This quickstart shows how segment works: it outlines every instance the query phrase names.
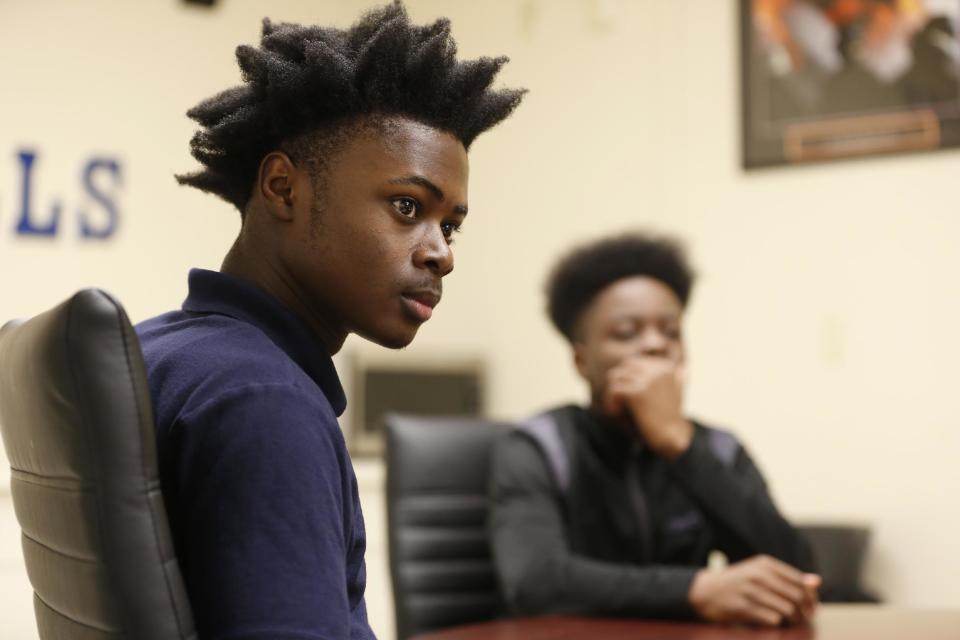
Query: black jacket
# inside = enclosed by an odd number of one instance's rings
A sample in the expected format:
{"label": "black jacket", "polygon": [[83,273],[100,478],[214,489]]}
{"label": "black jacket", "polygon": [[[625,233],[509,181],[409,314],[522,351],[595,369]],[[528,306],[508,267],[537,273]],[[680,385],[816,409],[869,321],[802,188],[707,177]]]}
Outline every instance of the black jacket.
{"label": "black jacket", "polygon": [[712,549],[724,552],[731,562],[766,553],[805,571],[813,570],[812,556],[803,538],[777,511],[761,475],[742,445],[730,434],[696,424],[692,446],[676,461],[667,461],[586,409],[568,405],[539,416],[556,426],[553,446],[535,429],[516,429],[496,444],[492,460],[490,534],[502,593],[510,610],[519,614],[566,613],[655,617],[690,617],[692,613],[687,594],[695,573],[704,566]]}

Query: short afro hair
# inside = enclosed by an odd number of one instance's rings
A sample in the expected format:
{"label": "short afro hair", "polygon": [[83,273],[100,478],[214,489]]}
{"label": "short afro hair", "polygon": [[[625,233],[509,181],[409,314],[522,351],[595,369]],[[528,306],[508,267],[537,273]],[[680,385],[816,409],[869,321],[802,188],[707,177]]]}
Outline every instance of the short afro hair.
{"label": "short afro hair", "polygon": [[192,156],[204,166],[200,171],[176,176],[179,182],[219,196],[244,212],[262,157],[306,134],[348,124],[364,117],[405,117],[453,134],[467,149],[477,136],[507,117],[518,105],[525,91],[490,88],[506,57],[458,61],[448,19],[440,19],[428,26],[413,26],[401,1],[370,11],[347,30],[264,21],[260,47],[242,45],[235,50],[244,83],[205,100],[186,113],[201,125],[190,142]]}
{"label": "short afro hair", "polygon": [[647,276],[662,282],[675,293],[682,306],[686,307],[692,289],[694,274],[687,261],[684,249],[676,239],[642,233],[631,233],[594,242],[574,249],[557,263],[547,281],[548,314],[555,327],[571,343],[575,341],[581,315],[601,291],[616,281],[633,276]]}

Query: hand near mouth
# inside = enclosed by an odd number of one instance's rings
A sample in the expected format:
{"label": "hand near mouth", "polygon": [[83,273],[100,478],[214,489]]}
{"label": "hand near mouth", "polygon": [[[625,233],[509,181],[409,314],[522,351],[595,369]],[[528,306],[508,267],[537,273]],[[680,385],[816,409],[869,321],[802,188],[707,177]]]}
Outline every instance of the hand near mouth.
{"label": "hand near mouth", "polygon": [[658,454],[670,460],[678,458],[689,446],[693,435],[693,427],[684,416],[682,406],[684,371],[683,365],[660,357],[641,356],[626,359],[608,372],[603,398],[602,412],[611,417],[617,417],[627,412],[632,418],[635,427],[650,447]]}

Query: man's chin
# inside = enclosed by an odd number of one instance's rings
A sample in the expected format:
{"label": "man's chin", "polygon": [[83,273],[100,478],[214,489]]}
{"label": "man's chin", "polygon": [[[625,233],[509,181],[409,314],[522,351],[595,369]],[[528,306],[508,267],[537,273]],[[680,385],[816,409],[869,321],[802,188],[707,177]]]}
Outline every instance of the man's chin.
{"label": "man's chin", "polygon": [[401,330],[389,331],[379,331],[359,334],[364,338],[386,348],[393,349],[401,349],[406,347],[412,342],[416,335],[419,327],[405,327]]}

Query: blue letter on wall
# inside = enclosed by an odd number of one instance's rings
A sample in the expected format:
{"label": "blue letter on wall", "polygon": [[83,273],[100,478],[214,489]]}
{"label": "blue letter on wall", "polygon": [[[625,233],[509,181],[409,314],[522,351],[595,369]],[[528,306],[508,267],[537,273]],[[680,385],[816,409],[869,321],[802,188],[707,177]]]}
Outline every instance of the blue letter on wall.
{"label": "blue letter on wall", "polygon": [[23,235],[53,236],[56,234],[61,210],[61,206],[58,202],[53,205],[49,222],[44,225],[38,225],[32,220],[31,209],[31,178],[33,166],[36,156],[34,152],[26,150],[21,150],[18,155],[22,170],[22,188],[20,217],[16,229],[16,233]]}
{"label": "blue letter on wall", "polygon": [[119,185],[122,177],[119,164],[116,160],[104,158],[93,158],[87,164],[83,173],[83,183],[88,195],[102,207],[106,215],[104,221],[98,226],[92,225],[87,211],[80,210],[81,235],[86,238],[103,239],[109,238],[115,233],[119,217],[119,212],[115,201],[111,196],[98,189],[93,177],[98,173],[107,173],[112,176],[113,184]]}

